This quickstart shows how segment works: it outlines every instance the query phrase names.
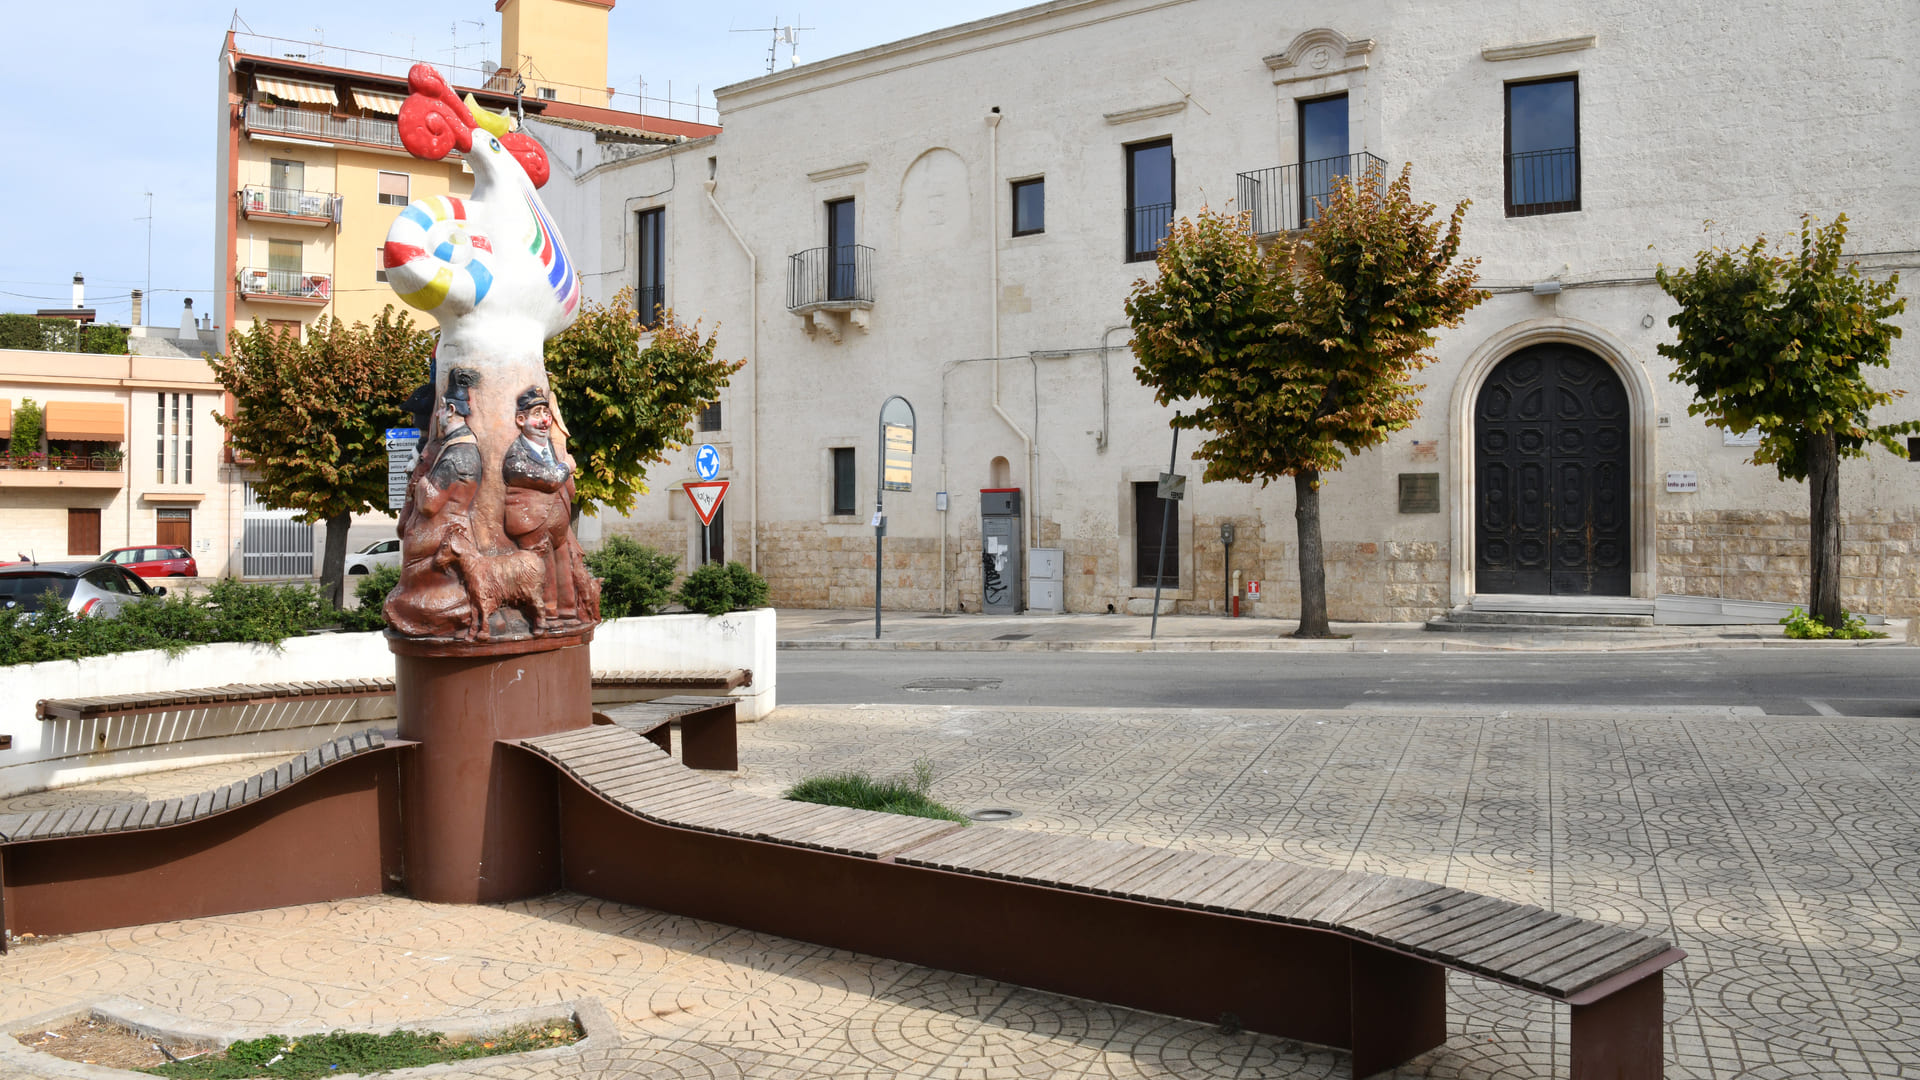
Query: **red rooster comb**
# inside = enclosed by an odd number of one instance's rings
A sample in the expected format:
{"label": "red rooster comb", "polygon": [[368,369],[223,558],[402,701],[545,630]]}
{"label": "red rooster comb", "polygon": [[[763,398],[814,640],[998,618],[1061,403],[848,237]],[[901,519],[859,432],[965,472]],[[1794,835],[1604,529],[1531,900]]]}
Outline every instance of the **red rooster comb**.
{"label": "red rooster comb", "polygon": [[[499,130],[505,125],[505,118],[488,114],[470,99],[464,103],[432,65],[415,64],[408,75],[410,93],[400,109],[397,124],[402,143],[413,156],[428,160],[441,160],[451,151],[471,152],[475,133],[484,129]],[[498,136],[502,146],[515,158],[536,188],[544,185],[551,171],[542,147],[527,134],[516,132]]]}

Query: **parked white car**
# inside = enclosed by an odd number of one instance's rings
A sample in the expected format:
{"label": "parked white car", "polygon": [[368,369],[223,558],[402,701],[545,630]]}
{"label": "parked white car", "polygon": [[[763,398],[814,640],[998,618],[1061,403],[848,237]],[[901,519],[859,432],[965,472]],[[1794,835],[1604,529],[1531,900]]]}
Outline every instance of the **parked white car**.
{"label": "parked white car", "polygon": [[345,572],[349,575],[366,575],[380,567],[387,566],[399,567],[401,562],[401,541],[397,538],[391,538],[372,543],[360,551],[347,557]]}

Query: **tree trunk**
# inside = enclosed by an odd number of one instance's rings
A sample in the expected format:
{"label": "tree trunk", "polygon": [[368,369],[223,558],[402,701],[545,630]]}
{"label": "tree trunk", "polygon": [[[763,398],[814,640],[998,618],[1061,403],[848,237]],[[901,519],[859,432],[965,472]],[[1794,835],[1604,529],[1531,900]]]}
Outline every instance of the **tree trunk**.
{"label": "tree trunk", "polygon": [[1808,447],[1808,471],[1810,498],[1811,566],[1810,613],[1831,628],[1841,626],[1839,500],[1839,467],[1836,435],[1829,432],[1811,435]]}
{"label": "tree trunk", "polygon": [[326,519],[326,538],[321,571],[321,593],[328,603],[336,609],[344,608],[344,565],[347,553],[351,514],[343,513]]}
{"label": "tree trunk", "polygon": [[1327,615],[1324,564],[1318,491],[1319,474],[1315,471],[1295,474],[1296,516],[1301,603],[1299,626],[1293,636],[1303,638],[1323,638],[1331,636]]}

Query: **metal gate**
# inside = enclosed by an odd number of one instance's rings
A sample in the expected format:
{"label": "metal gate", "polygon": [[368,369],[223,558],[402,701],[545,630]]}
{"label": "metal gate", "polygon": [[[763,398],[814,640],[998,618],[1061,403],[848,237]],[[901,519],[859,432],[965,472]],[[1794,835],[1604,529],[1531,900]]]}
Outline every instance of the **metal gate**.
{"label": "metal gate", "polygon": [[314,573],[314,526],[293,520],[297,511],[265,508],[258,502],[252,483],[245,484],[242,549],[242,576],[247,577],[312,577]]}
{"label": "metal gate", "polygon": [[1603,359],[1573,346],[1553,344],[1523,349],[1497,366],[1478,395],[1475,412],[1476,528],[1476,588],[1478,592],[1626,596],[1630,585],[1628,404],[1623,384]]}

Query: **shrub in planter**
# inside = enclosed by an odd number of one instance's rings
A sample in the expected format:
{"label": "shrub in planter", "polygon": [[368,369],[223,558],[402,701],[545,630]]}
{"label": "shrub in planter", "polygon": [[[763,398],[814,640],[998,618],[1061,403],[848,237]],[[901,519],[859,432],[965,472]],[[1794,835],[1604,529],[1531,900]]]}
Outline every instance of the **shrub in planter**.
{"label": "shrub in planter", "polygon": [[606,619],[653,614],[668,602],[678,559],[625,537],[615,536],[606,539],[598,550],[585,556],[588,568],[601,583],[601,615]]}
{"label": "shrub in planter", "polygon": [[384,629],[387,625],[384,616],[384,602],[387,596],[399,583],[400,569],[394,566],[380,566],[358,581],[355,587],[356,608],[339,612],[342,628],[351,631],[371,631]]}
{"label": "shrub in planter", "polygon": [[692,611],[714,616],[733,611],[767,606],[769,590],[765,579],[738,561],[726,564],[709,563],[690,573],[674,596],[675,600]]}

